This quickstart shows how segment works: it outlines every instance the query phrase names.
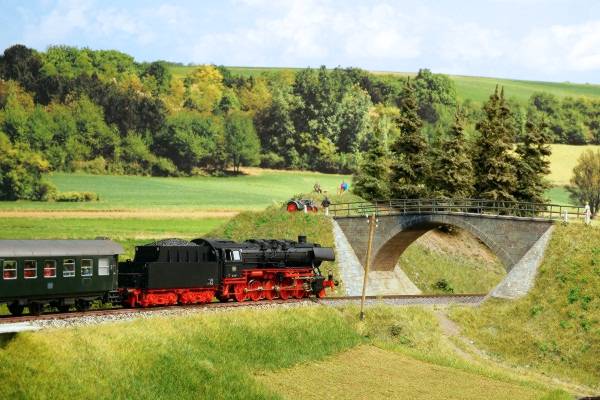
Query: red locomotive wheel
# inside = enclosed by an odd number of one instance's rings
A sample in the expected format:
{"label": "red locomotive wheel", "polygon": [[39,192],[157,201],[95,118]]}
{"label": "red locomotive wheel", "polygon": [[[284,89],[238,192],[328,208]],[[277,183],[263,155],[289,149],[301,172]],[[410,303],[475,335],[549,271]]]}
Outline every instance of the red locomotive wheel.
{"label": "red locomotive wheel", "polygon": [[246,300],[248,296],[248,294],[246,291],[246,284],[235,284],[234,287],[234,297],[237,302],[242,302]]}
{"label": "red locomotive wheel", "polygon": [[252,301],[258,301],[263,298],[261,282],[257,280],[254,280],[250,281],[248,289],[249,289],[248,296]]}
{"label": "red locomotive wheel", "polygon": [[263,282],[263,294],[264,298],[268,300],[272,300],[275,296],[274,286],[272,282],[269,280],[267,280]]}
{"label": "red locomotive wheel", "polygon": [[291,294],[289,290],[281,288],[279,292],[279,298],[283,300],[287,300],[290,296],[290,294]]}
{"label": "red locomotive wheel", "polygon": [[300,285],[301,286],[296,286],[296,287],[293,291],[293,295],[296,299],[300,299],[304,297],[305,293],[305,292],[302,286]]}
{"label": "red locomotive wheel", "polygon": [[290,212],[294,212],[298,211],[298,207],[296,203],[294,202],[289,202],[287,205],[287,211]]}

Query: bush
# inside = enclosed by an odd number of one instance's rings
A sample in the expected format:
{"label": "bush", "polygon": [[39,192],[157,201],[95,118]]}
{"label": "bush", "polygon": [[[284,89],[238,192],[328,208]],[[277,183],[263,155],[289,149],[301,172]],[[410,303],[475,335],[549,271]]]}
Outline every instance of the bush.
{"label": "bush", "polygon": [[82,202],[99,201],[99,196],[94,192],[60,192],[55,195],[54,200],[58,202]]}
{"label": "bush", "polygon": [[452,293],[455,291],[454,290],[450,283],[444,278],[443,278],[439,280],[434,284],[433,283],[433,288],[441,291],[447,293]]}

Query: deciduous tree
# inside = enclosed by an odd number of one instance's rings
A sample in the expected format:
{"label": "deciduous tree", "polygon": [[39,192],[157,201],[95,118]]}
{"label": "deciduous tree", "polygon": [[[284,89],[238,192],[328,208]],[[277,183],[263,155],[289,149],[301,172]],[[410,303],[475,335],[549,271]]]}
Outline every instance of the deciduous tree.
{"label": "deciduous tree", "polygon": [[570,185],[568,189],[571,194],[572,199],[582,205],[588,201],[593,216],[598,212],[600,205],[600,150],[593,151],[588,149],[582,153],[579,158],[576,165],[573,170],[573,175],[570,181]]}

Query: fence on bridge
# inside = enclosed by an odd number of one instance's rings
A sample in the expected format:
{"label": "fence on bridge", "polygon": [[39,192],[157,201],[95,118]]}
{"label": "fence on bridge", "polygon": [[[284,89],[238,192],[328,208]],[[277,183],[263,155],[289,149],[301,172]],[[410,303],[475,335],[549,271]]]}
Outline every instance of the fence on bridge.
{"label": "fence on bridge", "polygon": [[516,202],[475,199],[446,199],[426,198],[424,199],[401,199],[381,200],[369,202],[352,202],[331,204],[329,212],[335,217],[354,216],[361,216],[374,214],[379,215],[433,214],[448,214],[479,215],[503,217],[512,217],[551,220],[583,220],[585,215],[583,207],[541,203]]}

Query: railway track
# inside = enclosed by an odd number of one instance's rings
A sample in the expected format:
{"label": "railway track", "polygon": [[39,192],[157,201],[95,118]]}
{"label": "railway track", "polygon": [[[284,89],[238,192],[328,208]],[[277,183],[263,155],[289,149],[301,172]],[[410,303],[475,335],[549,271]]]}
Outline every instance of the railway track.
{"label": "railway track", "polygon": [[[49,325],[54,321],[65,321],[81,319],[93,323],[93,319],[102,320],[110,320],[129,319],[154,315],[168,314],[183,314],[198,311],[237,308],[250,308],[254,307],[259,308],[283,305],[297,305],[302,303],[328,305],[341,305],[351,303],[360,303],[361,296],[345,296],[319,299],[308,298],[283,300],[234,302],[220,303],[216,302],[207,304],[142,308],[112,308],[91,310],[83,312],[73,311],[64,313],[58,312],[50,312],[38,316],[26,315],[16,317],[10,315],[0,316],[0,325],[24,323],[34,323],[42,327]],[[439,305],[456,304],[475,305],[484,300],[485,294],[454,294],[452,295],[402,295],[366,296],[366,304],[415,305]]]}

